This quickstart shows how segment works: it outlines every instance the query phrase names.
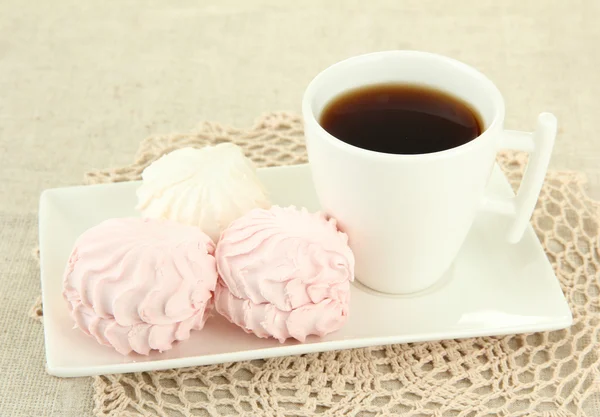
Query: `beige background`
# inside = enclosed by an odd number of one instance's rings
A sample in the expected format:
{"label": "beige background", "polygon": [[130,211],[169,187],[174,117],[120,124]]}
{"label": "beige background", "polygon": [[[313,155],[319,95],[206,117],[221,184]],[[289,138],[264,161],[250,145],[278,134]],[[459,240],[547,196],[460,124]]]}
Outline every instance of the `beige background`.
{"label": "beige background", "polygon": [[564,0],[342,1],[264,1],[178,2],[175,6],[159,1],[80,1],[26,2],[6,0],[0,3],[0,401],[0,415],[53,416],[79,416],[91,414],[91,387],[88,379],[57,379],[45,375],[41,325],[28,318],[25,312],[39,290],[39,273],[29,254],[36,241],[38,194],[45,188],[77,184],[86,170],[130,163],[139,141],[147,135],[189,130],[201,120],[212,120],[241,127],[250,125],[256,116],[267,110],[299,111],[303,88],[318,71],[340,59],[365,52],[387,49],[422,49],[452,56],[479,68],[494,80],[506,97],[508,128],[530,130],[539,111],[553,111],[559,119],[560,130],[551,167],[582,170],[590,177],[592,195],[600,197],[600,139],[596,134],[600,92],[600,2],[596,0]]}

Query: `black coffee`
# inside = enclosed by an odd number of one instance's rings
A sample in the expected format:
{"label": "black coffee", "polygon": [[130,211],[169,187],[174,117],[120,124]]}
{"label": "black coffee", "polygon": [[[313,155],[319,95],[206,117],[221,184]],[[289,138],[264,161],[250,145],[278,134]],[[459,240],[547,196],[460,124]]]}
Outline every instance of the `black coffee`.
{"label": "black coffee", "polygon": [[323,110],[320,123],[323,128],[338,139],[357,147],[390,154],[423,154],[441,151],[459,146],[473,140],[481,134],[483,125],[480,117],[474,109],[464,101],[445,92],[424,86],[407,84],[379,84],[348,91],[333,99]]}

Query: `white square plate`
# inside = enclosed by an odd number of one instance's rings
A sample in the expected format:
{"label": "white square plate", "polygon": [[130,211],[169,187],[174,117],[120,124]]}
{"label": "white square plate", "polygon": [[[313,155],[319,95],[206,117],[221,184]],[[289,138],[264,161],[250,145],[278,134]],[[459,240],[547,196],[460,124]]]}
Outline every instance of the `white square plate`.
{"label": "white square plate", "polygon": [[[413,296],[386,296],[367,289],[357,283],[352,288],[350,317],[344,328],[321,339],[313,337],[303,344],[296,342],[281,344],[275,340],[258,338],[241,330],[218,315],[210,319],[203,330],[194,332],[189,340],[175,345],[173,349],[164,353],[154,352],[147,357],[138,355],[122,356],[111,348],[100,345],[92,338],[75,329],[62,296],[62,278],[65,265],[76,238],[87,229],[110,217],[139,216],[135,210],[137,181],[111,184],[73,187],[48,190],[41,195],[39,225],[46,356],[48,372],[55,376],[69,377],[165,369],[377,345],[551,330],[567,327],[572,324],[572,316],[552,269],[531,226],[520,243],[513,245],[504,242],[505,220],[495,215],[482,214],[478,217],[450,273],[431,289]],[[299,166],[261,169],[258,174],[270,192],[274,204],[303,206],[311,210],[319,209],[308,166]],[[491,191],[502,196],[511,196],[512,190],[500,170],[496,167],[491,180]]]}

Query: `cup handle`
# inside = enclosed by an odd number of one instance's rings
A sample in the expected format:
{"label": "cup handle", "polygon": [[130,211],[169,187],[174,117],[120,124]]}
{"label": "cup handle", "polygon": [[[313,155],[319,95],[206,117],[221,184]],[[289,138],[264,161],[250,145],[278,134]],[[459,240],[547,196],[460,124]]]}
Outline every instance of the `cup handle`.
{"label": "cup handle", "polygon": [[557,119],[552,113],[542,113],[538,116],[536,129],[533,133],[507,130],[503,131],[499,145],[500,149],[510,149],[524,151],[530,153],[529,160],[523,178],[516,196],[511,198],[485,197],[483,209],[512,217],[512,223],[509,227],[506,237],[510,243],[516,243],[520,241],[532,215],[542,187],[549,163],[557,131]]}

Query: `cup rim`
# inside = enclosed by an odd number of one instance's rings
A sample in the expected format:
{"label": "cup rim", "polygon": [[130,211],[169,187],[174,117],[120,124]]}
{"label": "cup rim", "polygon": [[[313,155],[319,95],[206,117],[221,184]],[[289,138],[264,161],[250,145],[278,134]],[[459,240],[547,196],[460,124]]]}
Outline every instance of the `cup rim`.
{"label": "cup rim", "polygon": [[[499,127],[501,129],[505,114],[505,106],[503,96],[493,82],[481,72],[467,64],[452,58],[442,55],[429,52],[413,50],[388,50],[354,56],[335,63],[323,70],[312,79],[305,90],[302,101],[302,110],[305,127],[315,128],[322,138],[337,147],[348,152],[364,154],[382,159],[405,159],[409,160],[422,159],[431,159],[447,157],[456,154],[465,152],[477,146]],[[393,56],[405,58],[412,56],[424,56],[442,61],[469,73],[488,86],[491,93],[495,109],[495,114],[490,124],[479,136],[468,142],[459,146],[435,152],[418,154],[392,154],[361,148],[347,143],[330,134],[321,126],[316,117],[311,101],[315,94],[317,84],[327,73],[345,66],[367,59],[377,58],[383,56]]]}

